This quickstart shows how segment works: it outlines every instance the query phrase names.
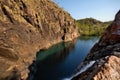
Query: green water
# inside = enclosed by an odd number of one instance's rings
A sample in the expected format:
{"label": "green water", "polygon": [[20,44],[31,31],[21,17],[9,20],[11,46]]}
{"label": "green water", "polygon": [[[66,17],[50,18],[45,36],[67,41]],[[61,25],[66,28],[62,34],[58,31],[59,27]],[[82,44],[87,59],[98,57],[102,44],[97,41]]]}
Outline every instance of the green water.
{"label": "green water", "polygon": [[64,43],[64,42],[57,44],[53,46],[46,50],[40,50],[40,52],[38,52],[37,57],[37,71],[34,77],[34,80],[64,80],[62,79],[67,78],[71,76],[74,72],[78,65],[80,64],[87,54],[92,47],[99,38],[97,37],[90,37],[88,38],[84,37],[80,37],[76,40],[74,40],[71,42]]}

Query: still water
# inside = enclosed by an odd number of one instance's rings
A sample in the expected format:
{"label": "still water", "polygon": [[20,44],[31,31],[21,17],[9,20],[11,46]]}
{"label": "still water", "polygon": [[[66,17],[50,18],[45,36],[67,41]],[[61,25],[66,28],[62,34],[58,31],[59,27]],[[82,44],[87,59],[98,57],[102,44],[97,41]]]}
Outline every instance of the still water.
{"label": "still water", "polygon": [[75,70],[82,61],[86,56],[87,54],[95,43],[97,42],[99,38],[97,37],[80,37],[76,40],[71,41],[73,42],[62,43],[64,42],[55,45],[46,50],[41,50],[37,55],[37,71],[34,77],[34,80],[65,80],[63,79],[68,78],[70,77],[74,74]]}

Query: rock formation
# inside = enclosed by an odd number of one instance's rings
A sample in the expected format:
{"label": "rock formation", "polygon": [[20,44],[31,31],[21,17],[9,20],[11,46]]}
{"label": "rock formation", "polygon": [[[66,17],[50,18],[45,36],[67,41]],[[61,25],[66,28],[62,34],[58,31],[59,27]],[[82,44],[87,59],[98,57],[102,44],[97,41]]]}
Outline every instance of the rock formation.
{"label": "rock formation", "polygon": [[116,14],[115,19],[111,25],[107,28],[100,39],[98,43],[95,44],[93,48],[92,48],[90,52],[82,63],[78,67],[77,72],[78,70],[80,74],[74,77],[72,80],[120,80],[120,11]]}
{"label": "rock formation", "polygon": [[64,11],[60,8],[54,3],[50,0],[0,0],[0,80],[7,80],[16,79],[14,80],[21,79],[27,79],[28,67],[35,58],[37,50],[38,52],[39,50],[40,49],[47,48],[52,45],[62,41],[66,41],[71,40],[76,37],[78,36],[75,25],[75,20],[71,17],[69,16],[71,15]]}

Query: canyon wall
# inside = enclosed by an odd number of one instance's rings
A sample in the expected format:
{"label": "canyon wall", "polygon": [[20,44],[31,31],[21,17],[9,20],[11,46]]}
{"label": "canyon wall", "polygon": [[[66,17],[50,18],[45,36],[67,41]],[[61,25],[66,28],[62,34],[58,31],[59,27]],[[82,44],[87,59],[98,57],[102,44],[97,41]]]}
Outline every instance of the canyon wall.
{"label": "canyon wall", "polygon": [[41,49],[45,49],[53,45],[62,41],[67,41],[72,40],[72,39],[77,37],[78,35],[75,24],[75,20],[65,11],[59,7],[53,2],[50,0],[0,0],[0,80],[4,80],[16,79],[14,80],[21,79],[26,79],[28,75],[27,73],[29,73],[28,68],[28,67],[36,57],[36,52],[40,50]]}
{"label": "canyon wall", "polygon": [[[84,61],[79,65],[77,70],[78,70],[80,74],[74,77],[72,80],[119,80],[120,78],[120,11],[116,14],[115,19],[112,23],[105,31],[101,37],[98,43],[97,42],[88,54]],[[84,68],[84,72],[83,70]]]}

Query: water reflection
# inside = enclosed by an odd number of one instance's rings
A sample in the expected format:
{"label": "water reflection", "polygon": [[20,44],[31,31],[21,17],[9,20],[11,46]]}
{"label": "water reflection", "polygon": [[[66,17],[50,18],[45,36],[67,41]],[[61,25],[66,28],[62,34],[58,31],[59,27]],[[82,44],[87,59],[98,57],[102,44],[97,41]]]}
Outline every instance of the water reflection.
{"label": "water reflection", "polygon": [[[65,70],[62,68],[65,68],[61,66],[66,58],[70,53],[71,49],[72,51],[75,45],[76,41],[76,40],[71,41],[73,42],[69,42],[65,43],[63,42],[53,46],[47,50],[43,50],[38,53],[37,56],[37,74],[35,76],[34,80],[50,80],[50,79],[54,80],[58,80],[61,76],[62,75],[64,75],[64,72],[60,70]],[[67,73],[66,70],[65,72]]]}
{"label": "water reflection", "polygon": [[87,39],[85,39],[82,37],[81,37],[77,39],[77,41],[75,40],[71,42],[64,43],[60,43],[56,45],[53,46],[47,50],[41,50],[37,55],[37,71],[34,77],[34,80],[62,80],[64,78],[70,77],[74,72],[77,67],[80,63],[85,57],[89,51],[90,49],[98,39],[98,37],[91,37]]}
{"label": "water reflection", "polygon": [[[55,45],[46,50],[39,50],[41,51],[37,53],[37,61],[40,62],[49,58],[54,59],[55,58],[56,59],[60,59],[60,60],[65,58],[69,53],[69,51],[71,51],[74,47],[76,40],[73,41],[65,43],[63,42]],[[63,53],[64,53],[64,54],[63,55]]]}

